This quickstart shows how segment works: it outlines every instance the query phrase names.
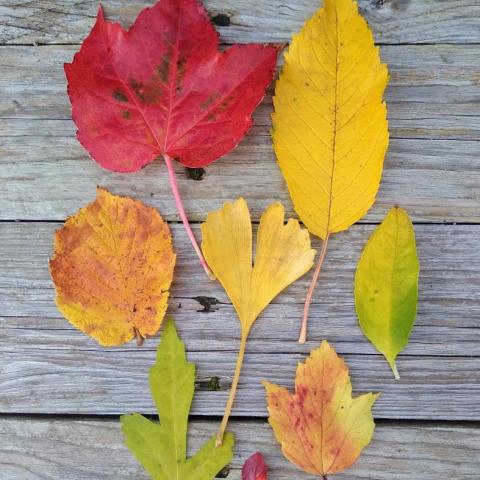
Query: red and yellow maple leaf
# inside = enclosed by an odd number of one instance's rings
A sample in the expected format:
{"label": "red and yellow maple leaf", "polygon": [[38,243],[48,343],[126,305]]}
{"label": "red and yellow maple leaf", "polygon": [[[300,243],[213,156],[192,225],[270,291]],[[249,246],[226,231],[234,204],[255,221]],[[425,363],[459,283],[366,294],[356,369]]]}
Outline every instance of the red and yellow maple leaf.
{"label": "red and yellow maple leaf", "polygon": [[379,394],[367,393],[352,400],[352,388],[348,368],[345,363],[325,340],[318,349],[313,350],[304,364],[299,364],[297,368],[294,394],[290,394],[287,389],[265,382],[270,423],[287,459],[309,473],[325,477],[329,474],[337,473],[349,467],[356,461],[364,447],[369,444],[375,429],[371,409]]}

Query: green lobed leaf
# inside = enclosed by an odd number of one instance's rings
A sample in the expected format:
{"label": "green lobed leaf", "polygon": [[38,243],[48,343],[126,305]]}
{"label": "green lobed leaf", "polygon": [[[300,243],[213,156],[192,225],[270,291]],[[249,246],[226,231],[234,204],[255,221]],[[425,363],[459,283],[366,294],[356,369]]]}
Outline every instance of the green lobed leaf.
{"label": "green lobed leaf", "polygon": [[157,352],[156,362],[150,370],[149,376],[151,390],[161,422],[160,424],[151,421],[136,413],[122,416],[121,422],[126,444],[136,458],[154,480],[210,480],[232,460],[234,440],[233,435],[227,434],[221,447],[215,448],[215,436],[211,437],[193,457],[187,459],[187,442],[188,417],[194,392],[195,368],[193,363],[187,362],[184,343],[179,339],[172,318],[167,318],[162,336]]}
{"label": "green lobed leaf", "polygon": [[361,328],[364,334],[385,357],[389,363],[396,378],[399,378],[395,361],[397,356],[407,345],[410,333],[415,321],[417,307],[418,289],[419,262],[416,250],[415,234],[412,223],[406,211],[398,207],[393,207],[368,240],[358,264],[355,277],[355,306]]}

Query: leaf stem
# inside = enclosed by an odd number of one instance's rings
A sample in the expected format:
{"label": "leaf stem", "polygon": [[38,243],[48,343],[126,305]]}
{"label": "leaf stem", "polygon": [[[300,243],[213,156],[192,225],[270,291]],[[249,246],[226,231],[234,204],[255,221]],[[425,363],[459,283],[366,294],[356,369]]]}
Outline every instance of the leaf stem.
{"label": "leaf stem", "polygon": [[234,374],[230,391],[225,410],[223,418],[217,434],[216,441],[216,447],[221,446],[223,442],[223,438],[227,425],[232,409],[234,401],[242,367],[244,358],[247,340],[248,336],[248,332],[246,333],[242,332],[242,336]]}
{"label": "leaf stem", "polygon": [[397,367],[396,363],[394,362],[392,366],[391,366],[393,374],[394,374],[395,380],[399,380],[400,378],[400,376]]}
{"label": "leaf stem", "polygon": [[144,337],[143,337],[138,329],[134,327],[134,332],[136,340],[136,343],[138,347],[142,346],[144,342]]}
{"label": "leaf stem", "polygon": [[173,159],[169,155],[165,154],[163,156],[166,164],[170,183],[177,208],[188,236],[204,270],[210,279],[215,280],[215,276],[209,267],[203,255],[192,231],[186,214],[183,205],[178,189],[173,165]]}
{"label": "leaf stem", "polygon": [[323,242],[317,265],[306,297],[299,339],[299,343],[302,344],[306,342],[307,332],[307,325],[309,310],[313,295],[319,276],[324,259],[326,254],[329,238],[329,234],[328,232]]}

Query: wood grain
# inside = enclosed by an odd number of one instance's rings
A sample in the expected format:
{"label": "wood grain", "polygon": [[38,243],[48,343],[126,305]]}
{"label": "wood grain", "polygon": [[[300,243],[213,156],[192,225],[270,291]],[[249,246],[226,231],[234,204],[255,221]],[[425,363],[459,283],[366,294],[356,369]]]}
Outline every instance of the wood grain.
{"label": "wood grain", "polygon": [[[453,130],[453,125],[446,124],[444,132],[440,125],[431,125],[427,117],[443,119],[446,123],[450,117],[468,116],[477,119],[477,123],[460,125],[455,138],[479,139],[478,111],[475,107],[480,87],[480,80],[478,68],[478,47],[474,45],[386,45],[381,47],[381,58],[389,65],[390,80],[386,95],[394,136],[403,137],[407,126],[400,124],[401,120],[413,122],[410,126],[412,131],[421,130],[414,135],[430,138],[447,138],[449,126]],[[71,62],[78,46],[53,45],[40,47],[24,46],[0,46],[0,65],[2,69],[0,80],[0,118],[11,119],[17,118],[30,119],[70,119],[70,105],[66,92],[66,83],[63,67],[64,62]],[[271,97],[256,111],[256,125],[270,126]],[[35,132],[25,130],[5,132],[10,135],[31,135]],[[279,68],[283,61],[283,55],[279,56]],[[441,105],[448,105],[448,110],[442,109]],[[460,132],[460,126],[466,130]],[[68,134],[73,133],[70,127]],[[61,133],[65,134],[65,127]]]}
{"label": "wood grain", "polygon": [[[44,337],[39,330],[37,336],[37,349],[22,350],[22,345],[12,340],[6,345],[2,343],[0,351],[2,366],[0,382],[0,413],[83,414],[93,415],[117,414],[134,410],[150,414],[155,411],[150,395],[146,373],[154,361],[157,340],[149,339],[148,347],[135,352],[131,347],[104,350],[90,343],[86,348],[76,348],[64,342],[61,348],[51,347],[51,331]],[[394,419],[461,420],[480,420],[480,357],[448,357],[408,356],[400,357],[398,365],[402,380],[395,381],[384,359],[377,355],[344,354],[345,359],[350,368],[355,394],[371,391],[383,393],[374,408],[375,417]],[[248,350],[232,416],[265,417],[266,409],[261,381],[266,380],[292,388],[296,364],[305,358],[305,354],[263,353]],[[192,414],[220,416],[223,412],[235,364],[236,352],[211,350],[189,353],[189,359],[197,364],[200,391],[196,395],[192,410]],[[318,342],[311,341],[304,350],[318,346]]]}
{"label": "wood grain", "polygon": [[[480,32],[478,25],[480,6],[476,0],[458,0],[454,2],[446,0],[359,0],[359,6],[374,31],[376,41],[382,43],[475,43],[480,41]],[[15,0],[4,0],[0,13],[0,44],[69,43],[79,43],[88,33],[94,21],[99,3],[95,0],[73,1],[37,0],[33,2],[19,2]],[[297,0],[293,2],[270,0],[255,2],[248,0],[205,0],[204,4],[212,17],[222,14],[229,16],[230,25],[219,29],[225,42],[235,42],[268,41],[285,42],[320,5],[319,0]],[[120,21],[126,26],[130,25],[140,10],[153,4],[153,0],[141,0],[133,3],[128,0],[111,0],[105,3],[106,14],[110,19]]]}
{"label": "wood grain", "polygon": [[[2,192],[0,199],[0,220],[62,220],[95,196],[95,185],[100,185],[117,194],[134,196],[157,207],[167,220],[175,221],[179,219],[168,182],[165,166],[157,161],[140,171],[128,175],[106,171],[88,158],[86,153],[73,137],[14,137],[0,138],[0,188]],[[362,222],[380,222],[388,208],[398,204],[407,209],[415,222],[480,222],[480,171],[479,142],[470,141],[422,140],[391,140],[377,201]],[[294,215],[292,204],[272,151],[270,138],[250,134],[236,150],[209,167],[202,181],[188,179],[181,165],[176,165],[179,187],[190,221],[202,221],[208,211],[220,208],[224,201],[231,201],[243,195],[249,202],[253,219],[257,220],[265,207],[273,201],[282,201],[289,216]]]}
{"label": "wood grain", "polygon": [[[480,114],[475,106],[480,90],[477,64],[478,50],[475,46],[442,45],[438,46],[387,46],[381,51],[390,66],[392,77],[387,96],[392,138],[377,204],[364,220],[379,222],[386,208],[400,202],[409,210],[415,221],[442,222],[480,222],[480,160],[478,154],[478,141],[480,137]],[[63,219],[91,197],[98,183],[119,193],[134,195],[144,200],[149,199],[170,221],[179,219],[172,199],[165,169],[161,163],[155,163],[134,174],[128,175],[115,174],[102,169],[91,160],[75,138],[75,128],[69,117],[70,108],[66,93],[62,64],[71,58],[76,47],[51,46],[42,48],[24,47],[0,47],[2,74],[0,81],[0,180],[0,219],[55,220]],[[241,194],[249,200],[255,219],[270,200],[277,199],[286,204],[289,214],[293,214],[290,200],[282,177],[276,164],[269,137],[271,102],[271,92],[255,115],[257,124],[236,150],[208,168],[203,181],[196,182],[185,177],[181,166],[177,166],[180,186],[190,218],[195,221],[202,220],[206,211],[219,207],[223,200],[231,200]]]}
{"label": "wood grain", "polygon": [[[419,297],[419,309],[414,333],[406,353],[417,355],[478,355],[475,345],[480,335],[480,304],[477,299],[480,288],[480,225],[416,225],[416,234],[421,266]],[[2,343],[7,344],[18,335],[24,348],[35,349],[35,332],[41,329],[43,335],[64,330],[68,326],[54,304],[54,291],[48,270],[48,261],[52,252],[54,231],[62,224],[28,223],[0,223],[0,236],[2,243],[0,254],[0,310],[4,318],[5,331],[12,329],[11,337]],[[191,350],[235,350],[237,346],[237,320],[227,296],[218,282],[211,282],[204,274],[194,255],[182,226],[174,223],[171,227],[178,256],[169,311],[178,318],[179,327]],[[349,353],[374,353],[359,331],[353,305],[353,275],[361,250],[375,226],[371,225],[355,225],[348,231],[332,238],[318,289],[315,293],[310,330],[311,339],[318,342],[325,336],[343,346],[342,351]],[[283,292],[264,313],[252,332],[252,351],[271,352],[303,352],[297,343],[292,341],[299,324],[305,294],[312,273],[310,272]],[[66,341],[77,347],[85,347],[85,336],[74,330],[58,332],[58,343],[50,336],[49,341],[52,348],[61,348],[61,342]],[[195,235],[200,239],[198,226],[194,226]],[[318,250],[319,244],[315,239],[313,244]],[[270,329],[273,321],[276,330]]]}
{"label": "wood grain", "polygon": [[[111,480],[146,480],[148,477],[123,444],[122,435],[118,420],[83,420],[20,418],[13,417],[0,420],[0,466],[0,480],[20,479],[25,480],[90,480],[94,479]],[[401,424],[382,422],[377,425],[372,443],[365,449],[357,464],[337,477],[342,480],[436,480],[440,479],[473,480],[478,478],[478,458],[480,454],[480,429],[477,425]],[[303,473],[282,456],[269,426],[264,421],[231,421],[229,428],[235,435],[236,441],[234,458],[222,477],[228,480],[241,480],[240,468],[247,457],[257,449],[265,455],[271,480],[306,480],[315,478]],[[193,421],[190,426],[189,437],[190,452],[194,453],[208,437],[215,432],[218,422]]]}
{"label": "wood grain", "polygon": [[[359,391],[371,390],[384,392],[376,408],[376,415],[384,418],[457,419],[480,419],[480,358],[478,354],[480,307],[478,300],[480,263],[479,255],[480,225],[416,225],[416,232],[422,265],[419,315],[409,346],[399,360],[402,381],[395,382],[386,363],[363,337],[358,328],[352,302],[352,280],[356,260],[374,225],[358,225],[333,239],[311,315],[309,344],[301,346],[295,341],[309,275],[304,277],[276,299],[254,327],[239,392],[236,415],[265,416],[264,402],[259,382],[265,378],[291,386],[296,363],[324,338],[328,338],[351,365],[354,385]],[[54,230],[59,224],[31,223],[2,223],[0,233],[3,243],[0,255],[0,306],[4,315],[0,341],[0,412],[73,413],[118,413],[135,408],[145,412],[153,412],[144,373],[153,361],[158,338],[149,339],[140,350],[132,344],[112,349],[104,349],[62,320],[53,303],[54,294],[47,268]],[[173,224],[172,228],[179,257],[170,311],[174,314],[180,331],[206,385],[211,377],[219,377],[220,391],[201,391],[193,411],[198,414],[215,415],[221,414],[231,379],[239,335],[238,321],[221,287],[207,279],[194,259],[181,225]],[[201,312],[209,300],[201,297],[210,297],[210,312]]]}

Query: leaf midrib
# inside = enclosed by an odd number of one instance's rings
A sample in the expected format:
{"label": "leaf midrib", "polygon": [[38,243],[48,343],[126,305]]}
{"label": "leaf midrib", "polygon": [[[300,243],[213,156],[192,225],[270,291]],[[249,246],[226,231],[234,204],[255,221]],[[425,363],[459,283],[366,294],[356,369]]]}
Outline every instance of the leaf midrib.
{"label": "leaf midrib", "polygon": [[330,233],[330,225],[332,214],[331,214],[333,199],[333,183],[335,167],[336,144],[337,136],[337,124],[338,102],[338,84],[339,62],[339,52],[338,39],[339,35],[338,30],[338,18],[337,9],[335,3],[335,38],[336,42],[335,59],[335,73],[334,108],[334,115],[332,128],[333,132],[332,159],[330,181],[329,197],[327,223],[325,234],[327,237]]}
{"label": "leaf midrib", "polygon": [[[170,394],[170,408],[172,421],[172,425],[175,453],[175,474],[176,480],[180,480],[180,465],[178,447],[178,441],[177,443],[178,435],[176,425],[176,412],[175,403],[173,398],[174,396]],[[171,384],[174,385],[175,372],[174,372],[176,364],[173,345],[168,344],[169,350],[169,354],[171,361],[166,363],[169,370]]]}

